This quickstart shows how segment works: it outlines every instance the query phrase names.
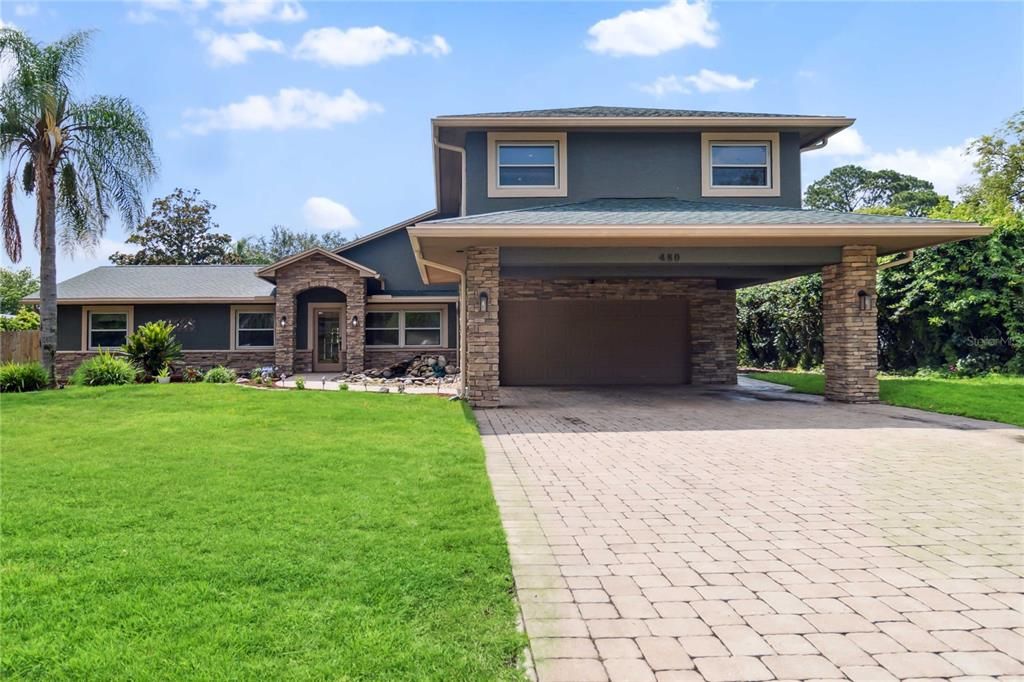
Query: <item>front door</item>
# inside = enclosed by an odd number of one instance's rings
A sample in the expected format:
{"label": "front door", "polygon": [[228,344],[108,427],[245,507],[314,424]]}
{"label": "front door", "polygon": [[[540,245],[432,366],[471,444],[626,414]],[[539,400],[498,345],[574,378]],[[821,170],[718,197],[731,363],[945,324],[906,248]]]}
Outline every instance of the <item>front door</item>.
{"label": "front door", "polygon": [[344,306],[336,304],[310,305],[310,310],[313,344],[313,371],[341,371],[344,367]]}

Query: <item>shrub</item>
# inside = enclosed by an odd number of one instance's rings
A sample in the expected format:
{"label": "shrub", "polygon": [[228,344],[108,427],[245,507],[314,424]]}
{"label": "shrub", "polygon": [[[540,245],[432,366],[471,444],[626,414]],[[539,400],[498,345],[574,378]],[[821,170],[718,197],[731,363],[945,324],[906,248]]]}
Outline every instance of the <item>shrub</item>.
{"label": "shrub", "polygon": [[128,337],[122,349],[129,359],[144,371],[146,376],[153,377],[165,366],[182,357],[181,344],[176,341],[173,333],[175,326],[165,321],[155,321],[144,324]]}
{"label": "shrub", "polygon": [[260,383],[262,378],[262,368],[257,367],[251,370],[249,376],[251,383]]}
{"label": "shrub", "polygon": [[215,383],[222,384],[233,383],[237,380],[237,375],[235,371],[231,369],[222,366],[218,366],[211,369],[206,373],[203,381],[207,383]]}
{"label": "shrub", "polygon": [[301,390],[305,389],[305,378],[300,376],[295,378],[295,385],[296,389]]}
{"label": "shrub", "polygon": [[95,356],[86,360],[80,365],[71,378],[70,383],[77,385],[90,386],[123,385],[135,382],[139,374],[139,368],[126,358],[115,356],[107,352],[101,351]]}
{"label": "shrub", "polygon": [[0,392],[22,392],[40,390],[48,384],[48,376],[41,364],[37,362],[23,363],[9,363],[0,364]]}
{"label": "shrub", "polygon": [[182,372],[183,381],[187,383],[195,383],[203,380],[203,374],[200,369],[190,366],[186,366]]}
{"label": "shrub", "polygon": [[0,330],[5,331],[34,330],[40,328],[40,314],[28,307],[23,306],[17,310],[13,317],[6,317],[0,318]]}

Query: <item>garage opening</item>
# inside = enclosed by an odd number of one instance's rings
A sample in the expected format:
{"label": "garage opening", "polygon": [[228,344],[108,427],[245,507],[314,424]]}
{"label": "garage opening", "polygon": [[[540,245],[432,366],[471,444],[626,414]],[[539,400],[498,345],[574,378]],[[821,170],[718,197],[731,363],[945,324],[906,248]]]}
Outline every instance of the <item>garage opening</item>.
{"label": "garage opening", "polygon": [[681,299],[655,300],[502,300],[499,311],[500,343],[500,383],[510,386],[682,384],[690,382],[690,359],[689,314],[687,302]]}

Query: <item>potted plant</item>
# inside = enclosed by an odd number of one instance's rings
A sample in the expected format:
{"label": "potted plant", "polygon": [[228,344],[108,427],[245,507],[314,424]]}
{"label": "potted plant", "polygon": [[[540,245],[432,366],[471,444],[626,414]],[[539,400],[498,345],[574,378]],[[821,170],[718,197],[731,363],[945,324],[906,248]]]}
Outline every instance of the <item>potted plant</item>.
{"label": "potted plant", "polygon": [[156,375],[157,383],[162,384],[168,384],[171,378],[170,373],[170,369],[169,365],[165,364],[159,370]]}

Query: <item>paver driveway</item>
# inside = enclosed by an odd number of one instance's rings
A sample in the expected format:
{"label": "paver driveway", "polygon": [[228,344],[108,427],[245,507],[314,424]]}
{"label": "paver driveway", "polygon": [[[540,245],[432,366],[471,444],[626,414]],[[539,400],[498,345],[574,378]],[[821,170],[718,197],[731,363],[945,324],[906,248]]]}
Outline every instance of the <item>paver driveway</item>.
{"label": "paver driveway", "polygon": [[477,411],[489,468],[506,529],[526,626],[539,680],[743,680],[841,678],[876,680],[978,676],[985,680],[1024,674],[1024,561],[1021,556],[1024,507],[1024,430],[893,407],[836,405],[768,390],[643,389],[611,390],[505,389],[501,409]]}

